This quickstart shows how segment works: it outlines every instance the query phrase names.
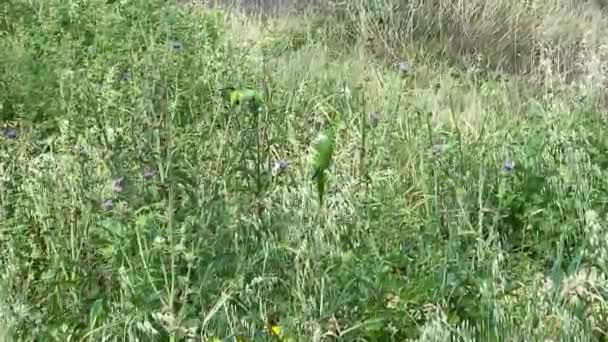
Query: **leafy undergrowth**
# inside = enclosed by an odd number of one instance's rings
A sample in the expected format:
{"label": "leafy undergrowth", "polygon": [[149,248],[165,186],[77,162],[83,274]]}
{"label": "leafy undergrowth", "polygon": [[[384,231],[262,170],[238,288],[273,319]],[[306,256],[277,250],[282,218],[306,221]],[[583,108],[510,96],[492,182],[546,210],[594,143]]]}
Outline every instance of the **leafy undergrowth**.
{"label": "leafy undergrowth", "polygon": [[[310,341],[441,341],[598,340],[605,339],[608,242],[606,192],[608,188],[608,144],[601,117],[582,102],[559,96],[531,96],[515,77],[464,71],[421,51],[413,67],[385,65],[358,43],[338,50],[330,21],[301,17],[264,22],[226,12],[161,5],[161,1],[73,2],[54,0],[33,7],[21,2],[6,7],[2,23],[0,112],[3,126],[0,151],[0,223],[1,255],[0,328],[6,340],[75,341],[254,341],[277,340]],[[315,151],[316,138],[329,131],[331,153]],[[249,88],[257,101],[227,95]]]}

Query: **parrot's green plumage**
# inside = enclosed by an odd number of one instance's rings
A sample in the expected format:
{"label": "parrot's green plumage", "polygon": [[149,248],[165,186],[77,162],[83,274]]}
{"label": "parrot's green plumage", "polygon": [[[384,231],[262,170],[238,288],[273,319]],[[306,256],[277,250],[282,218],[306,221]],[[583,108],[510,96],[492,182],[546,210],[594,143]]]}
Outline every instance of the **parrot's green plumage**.
{"label": "parrot's green plumage", "polygon": [[250,89],[245,88],[241,89],[237,89],[234,87],[227,87],[222,90],[224,98],[229,101],[231,105],[249,104],[250,108],[254,110],[259,110],[262,106],[263,101],[261,95],[257,91]]}
{"label": "parrot's green plumage", "polygon": [[327,177],[325,172],[329,167],[332,160],[334,149],[334,134],[333,129],[330,128],[318,135],[314,144],[312,161],[313,173],[312,179],[317,181],[317,188],[319,196],[319,200],[322,204]]}
{"label": "parrot's green plumage", "polygon": [[324,132],[320,133],[317,137],[315,142],[312,161],[313,171],[314,169],[313,179],[319,177],[325,170],[329,168],[332,158],[334,149],[334,137],[333,132],[330,128]]}

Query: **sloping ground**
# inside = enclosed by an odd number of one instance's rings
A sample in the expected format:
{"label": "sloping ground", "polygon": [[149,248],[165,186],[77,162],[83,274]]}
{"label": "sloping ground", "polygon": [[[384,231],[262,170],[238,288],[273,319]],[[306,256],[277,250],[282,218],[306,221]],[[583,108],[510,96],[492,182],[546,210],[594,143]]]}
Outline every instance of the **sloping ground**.
{"label": "sloping ground", "polygon": [[[0,53],[0,111],[5,131],[0,146],[0,227],[1,251],[0,329],[6,340],[177,341],[337,340],[500,341],[601,340],[605,338],[608,241],[606,201],[608,145],[604,132],[602,36],[581,51],[593,57],[566,78],[559,67],[580,62],[559,60],[571,47],[544,45],[546,55],[519,68],[509,59],[497,58],[507,38],[490,45],[500,28],[489,32],[490,12],[476,13],[480,1],[457,7],[480,16],[465,29],[445,7],[441,14],[448,31],[398,40],[408,22],[397,20],[398,7],[336,7],[332,17],[304,16],[260,18],[202,7],[168,7],[157,2],[73,3],[55,0],[34,8],[26,4],[5,8]],[[310,162],[316,136],[332,127],[335,147],[321,202]],[[227,87],[255,89],[263,104],[259,113],[246,106],[233,106],[223,96]],[[475,27],[478,51],[445,45],[451,39],[472,40]],[[598,14],[590,31],[569,31],[572,36],[602,32],[604,21]],[[437,1],[415,7],[419,14],[445,3]],[[520,49],[531,55],[539,46],[523,44]],[[496,9],[522,10],[497,1]],[[529,27],[549,27],[542,18]],[[544,9],[557,12],[558,4],[551,2]]]}

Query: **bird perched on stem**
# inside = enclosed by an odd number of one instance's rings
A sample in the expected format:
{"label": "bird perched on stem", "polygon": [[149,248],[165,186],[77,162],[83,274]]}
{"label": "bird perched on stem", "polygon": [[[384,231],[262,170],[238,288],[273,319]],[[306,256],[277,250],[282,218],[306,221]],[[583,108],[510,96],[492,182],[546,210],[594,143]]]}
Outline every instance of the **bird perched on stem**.
{"label": "bird perched on stem", "polygon": [[231,105],[235,105],[248,104],[250,109],[254,111],[260,111],[262,106],[263,101],[261,95],[256,91],[248,88],[238,89],[232,86],[230,86],[225,88],[221,89],[222,95],[225,100],[229,101]]}
{"label": "bird perched on stem", "polygon": [[323,204],[323,198],[327,177],[325,172],[329,167],[331,163],[334,151],[334,132],[332,127],[323,132],[319,133],[314,143],[312,160],[313,174],[312,179],[316,181],[319,198],[319,202]]}

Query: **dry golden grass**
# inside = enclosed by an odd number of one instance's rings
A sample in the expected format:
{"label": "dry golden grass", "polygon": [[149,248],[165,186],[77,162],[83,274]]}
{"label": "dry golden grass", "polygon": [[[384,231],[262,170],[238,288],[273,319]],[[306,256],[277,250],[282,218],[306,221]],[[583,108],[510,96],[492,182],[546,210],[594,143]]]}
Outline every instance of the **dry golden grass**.
{"label": "dry golden grass", "polygon": [[[543,1],[537,0],[522,1],[500,0],[431,0],[415,0],[406,2],[397,0],[383,0],[377,1],[357,0],[344,2],[323,0],[299,2],[289,0],[239,1],[231,0],[198,2],[243,9],[248,15],[255,13],[269,14],[286,13],[291,9],[323,9],[324,14],[331,14],[343,20],[342,30],[335,32],[337,40],[354,42],[365,48],[366,56],[388,64],[393,64],[404,60],[408,61],[440,57],[477,70],[503,71],[524,76],[524,80],[541,89],[550,96],[558,95],[572,101],[569,95],[583,92],[596,99],[596,109],[605,107],[606,101],[604,96],[591,89],[598,89],[597,85],[604,85],[608,42],[608,18],[603,14],[604,0],[584,1],[556,0]],[[278,21],[290,26],[303,25],[301,21],[288,16]],[[249,38],[254,39],[261,32],[244,31],[251,33]]]}
{"label": "dry golden grass", "polygon": [[[599,1],[592,2],[557,0],[544,1],[476,0],[458,1],[436,0],[417,0],[405,2],[395,0],[371,1],[359,0],[340,4],[336,7],[337,15],[348,23],[340,33],[351,40],[362,42],[371,55],[384,62],[393,63],[404,60],[437,58],[448,59],[458,65],[484,72],[491,71],[502,71],[523,76],[523,79],[551,96],[560,95],[570,95],[581,90],[596,89],[596,85],[604,85],[608,42],[608,17],[602,13],[603,4]],[[585,97],[596,97],[597,108],[603,108],[606,102],[602,95],[590,90]]]}

